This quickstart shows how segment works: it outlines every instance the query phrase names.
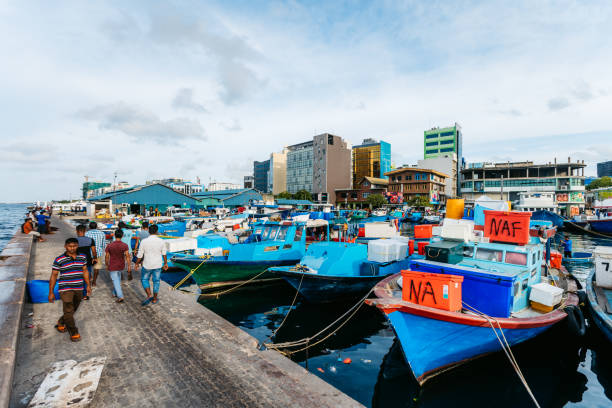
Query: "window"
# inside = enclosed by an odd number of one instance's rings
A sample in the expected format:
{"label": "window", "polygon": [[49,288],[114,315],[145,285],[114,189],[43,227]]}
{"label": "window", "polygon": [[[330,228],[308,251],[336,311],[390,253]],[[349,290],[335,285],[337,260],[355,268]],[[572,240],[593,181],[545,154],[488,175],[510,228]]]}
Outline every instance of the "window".
{"label": "window", "polygon": [[505,262],[508,263],[518,265],[526,265],[527,263],[527,255],[524,253],[515,252],[507,251],[506,254],[505,258]]}
{"label": "window", "polygon": [[269,236],[272,229],[272,226],[268,226],[264,228],[262,235],[262,239],[266,240],[265,239]]}
{"label": "window", "polygon": [[434,150],[426,150],[426,154],[433,154],[438,153],[438,150],[436,149],[432,149]]}
{"label": "window", "polygon": [[402,177],[403,176],[399,175],[397,177],[397,181],[401,181]]}
{"label": "window", "polygon": [[454,131],[446,131],[448,132],[444,132],[440,133],[440,137],[451,136],[455,135],[454,134]]}
{"label": "window", "polygon": [[438,142],[436,141],[432,142],[427,142],[426,145],[428,147],[433,146],[437,146],[438,144]]}
{"label": "window", "polygon": [[281,226],[278,234],[276,238],[277,240],[281,240],[284,241],[286,237],[288,230],[289,227],[287,226]]}
{"label": "window", "polygon": [[294,241],[301,241],[302,236],[304,227],[302,226],[298,226],[296,229],[295,235],[294,237]]}
{"label": "window", "polygon": [[441,153],[446,152],[453,152],[454,150],[454,148],[444,148],[440,149],[440,151]]}
{"label": "window", "polygon": [[437,138],[440,136],[437,133],[436,134],[432,134],[426,135],[426,139],[432,139]]}
{"label": "window", "polygon": [[332,135],[328,135],[328,143],[329,145],[333,145],[334,144],[333,141],[333,137]]}
{"label": "window", "polygon": [[442,145],[454,144],[454,140],[450,139],[451,140],[444,140],[439,142],[441,146]]}
{"label": "window", "polygon": [[362,196],[364,199],[368,197],[370,194],[369,192],[364,192],[362,195]]}
{"label": "window", "polygon": [[352,194],[351,192],[351,198],[353,199],[357,199],[357,193],[353,192]]}
{"label": "window", "polygon": [[340,192],[340,197],[342,198],[346,198],[347,196],[346,192],[342,192],[341,194]]}
{"label": "window", "polygon": [[502,251],[500,250],[494,250],[490,249],[478,248],[476,251],[476,259],[483,260],[498,262],[501,262],[502,258]]}
{"label": "window", "polygon": [[411,179],[412,181],[412,176],[411,175],[407,175],[406,178],[406,180],[410,181]]}

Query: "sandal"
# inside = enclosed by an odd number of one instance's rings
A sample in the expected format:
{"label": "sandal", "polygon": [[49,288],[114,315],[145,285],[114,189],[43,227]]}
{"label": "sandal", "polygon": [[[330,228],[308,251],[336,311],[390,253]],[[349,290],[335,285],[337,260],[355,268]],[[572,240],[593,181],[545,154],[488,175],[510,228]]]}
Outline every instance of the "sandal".
{"label": "sandal", "polygon": [[152,298],[154,299],[150,302],[153,304],[157,304],[159,301],[158,299]]}
{"label": "sandal", "polygon": [[55,327],[56,328],[58,332],[63,333],[67,331],[66,326],[58,324],[56,324]]}
{"label": "sandal", "polygon": [[76,333],[70,336],[71,341],[76,342],[80,341],[81,339],[81,337],[79,333]]}
{"label": "sandal", "polygon": [[152,302],[153,300],[153,298],[151,297],[149,298],[148,298],[141,302],[141,306],[145,306]]}
{"label": "sandal", "polygon": [[83,300],[88,300],[91,298],[89,296],[85,296],[84,295]]}
{"label": "sandal", "polygon": [[124,302],[124,298],[119,298],[114,302],[118,303],[122,303]]}

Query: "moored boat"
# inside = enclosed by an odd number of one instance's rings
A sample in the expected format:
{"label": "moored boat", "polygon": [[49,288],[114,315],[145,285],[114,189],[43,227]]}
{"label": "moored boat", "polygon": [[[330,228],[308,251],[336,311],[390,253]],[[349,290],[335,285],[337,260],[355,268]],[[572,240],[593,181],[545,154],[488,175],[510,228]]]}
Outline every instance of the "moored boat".
{"label": "moored boat", "polygon": [[[542,278],[542,267],[544,260],[543,245],[526,235],[526,244],[473,241],[463,242],[463,255],[458,257],[453,250],[458,241],[442,241],[436,245],[430,244],[427,253],[428,259],[411,261],[410,270],[385,278],[375,286],[374,293],[377,298],[366,300],[384,312],[394,329],[408,363],[417,381],[421,384],[436,375],[487,354],[503,350],[535,337],[568,317],[578,335],[584,334],[584,320],[579,309],[576,284],[564,268],[548,270],[549,275]],[[443,262],[432,261],[433,257]],[[504,214],[496,220],[503,220]]]}
{"label": "moored boat", "polygon": [[[301,295],[311,302],[326,302],[365,295],[378,282],[386,276],[396,273],[408,267],[409,263],[407,242],[387,240],[382,243],[371,242],[367,245],[353,243],[333,242],[317,243],[310,245],[299,264],[291,267],[274,267],[268,270],[281,277],[298,290]],[[368,259],[368,245],[374,246],[383,244],[390,247],[394,246],[395,255],[385,259],[377,260]]]}
{"label": "moored boat", "polygon": [[587,303],[592,320],[610,342],[612,342],[612,289],[605,288],[598,286],[595,277],[595,272],[593,271],[587,279],[586,285]]}
{"label": "moored boat", "polygon": [[311,220],[306,223],[300,222],[269,222],[254,225],[252,234],[243,242],[230,242],[229,237],[215,236],[202,236],[197,238],[205,244],[199,244],[197,249],[180,254],[174,254],[170,259],[174,265],[188,272],[196,269],[192,276],[200,286],[210,283],[240,281],[254,277],[272,266],[285,265],[294,265],[302,258],[306,250],[307,243],[322,240],[327,240],[329,236],[329,230],[327,221],[321,220]]}

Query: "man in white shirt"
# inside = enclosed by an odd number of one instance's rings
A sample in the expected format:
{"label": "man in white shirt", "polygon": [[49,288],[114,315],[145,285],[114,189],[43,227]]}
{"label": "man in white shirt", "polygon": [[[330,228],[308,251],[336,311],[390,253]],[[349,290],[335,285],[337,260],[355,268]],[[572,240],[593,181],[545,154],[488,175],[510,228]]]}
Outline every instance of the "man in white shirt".
{"label": "man in white shirt", "polygon": [[[161,270],[168,270],[165,242],[157,236],[158,228],[156,224],[149,226],[149,232],[150,236],[141,241],[138,249],[136,265],[142,265],[141,282],[148,298],[141,303],[144,307],[150,303],[156,304],[158,301],[158,295],[161,277]],[[151,277],[153,281],[153,295],[151,294],[150,283]]]}

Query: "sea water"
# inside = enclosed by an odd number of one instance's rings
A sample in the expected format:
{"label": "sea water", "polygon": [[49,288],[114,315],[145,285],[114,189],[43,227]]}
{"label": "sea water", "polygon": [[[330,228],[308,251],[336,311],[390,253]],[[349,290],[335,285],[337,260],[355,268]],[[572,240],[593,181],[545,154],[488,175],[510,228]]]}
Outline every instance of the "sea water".
{"label": "sea water", "polygon": [[[364,305],[350,321],[324,342],[290,357],[296,362],[364,405],[375,407],[532,407],[531,399],[503,353],[496,353],[437,376],[420,388],[406,364],[392,328],[376,308]],[[561,323],[535,339],[513,347],[514,354],[531,390],[542,407],[612,407],[612,347],[596,328],[590,327],[586,336],[578,341],[573,340]],[[298,340],[312,335],[335,320],[357,301],[316,305],[298,300],[282,327],[274,334],[292,305],[295,290],[282,281],[276,284],[246,287],[220,297],[202,300],[202,304],[239,327],[263,343]],[[595,245],[612,245],[612,240],[596,239],[578,235],[571,235],[574,241],[573,250],[591,252]],[[586,279],[589,269],[582,267],[573,272],[581,279]],[[165,279],[178,281],[185,273],[165,274]]]}
{"label": "sea water", "polygon": [[23,222],[24,222],[27,210],[27,205],[23,204],[6,204],[0,203],[0,253],[18,230]]}

